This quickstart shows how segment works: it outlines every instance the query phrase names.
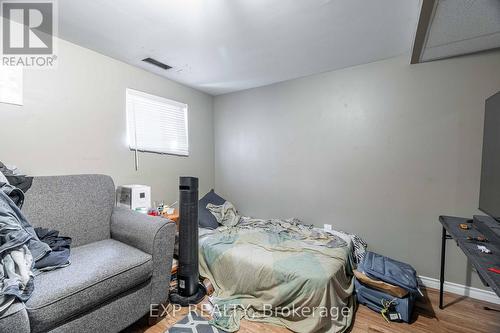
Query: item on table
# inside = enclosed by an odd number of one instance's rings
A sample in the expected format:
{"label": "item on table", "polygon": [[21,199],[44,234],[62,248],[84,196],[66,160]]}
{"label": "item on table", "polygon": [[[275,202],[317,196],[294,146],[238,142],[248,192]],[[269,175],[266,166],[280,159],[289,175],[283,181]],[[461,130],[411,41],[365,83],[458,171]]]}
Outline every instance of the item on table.
{"label": "item on table", "polygon": [[469,225],[465,223],[462,223],[458,226],[460,226],[460,229],[466,230],[470,229]]}
{"label": "item on table", "polygon": [[488,271],[494,272],[495,273],[500,274],[500,268],[491,267],[487,269],[489,270]]}
{"label": "item on table", "polygon": [[151,208],[153,209],[151,209],[148,211],[148,215],[153,216],[159,216],[157,209]]}
{"label": "item on table", "polygon": [[169,215],[174,214],[174,210],[175,212],[174,206],[177,205],[178,201],[176,201],[168,205],[164,205],[161,212],[163,214]]}
{"label": "item on table", "polygon": [[488,238],[487,240],[484,236],[479,236],[475,237],[467,236],[467,240],[472,241],[484,242],[488,242]]}
{"label": "item on table", "polygon": [[490,254],[492,253],[491,250],[489,250],[486,246],[482,245],[477,245],[477,248],[483,253]]}
{"label": "item on table", "polygon": [[149,209],[144,207],[139,207],[141,208],[136,208],[135,211],[143,214],[148,214]]}

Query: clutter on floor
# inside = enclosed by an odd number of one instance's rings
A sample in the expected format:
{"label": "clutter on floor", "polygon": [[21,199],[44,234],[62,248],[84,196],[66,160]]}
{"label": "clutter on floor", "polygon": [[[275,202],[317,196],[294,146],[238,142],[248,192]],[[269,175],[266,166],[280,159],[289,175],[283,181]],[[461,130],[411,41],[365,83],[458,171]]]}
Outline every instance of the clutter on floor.
{"label": "clutter on floor", "polygon": [[412,266],[372,252],[367,252],[362,263],[358,267],[355,273],[356,278],[355,283],[356,294],[358,302],[381,314],[386,321],[403,322],[409,323],[412,317],[412,313],[415,301],[420,293],[416,272]]}
{"label": "clutter on floor", "polygon": [[180,320],[173,326],[167,331],[164,333],[191,333],[189,332],[198,333],[221,333],[225,332],[214,327],[209,324],[208,320],[191,310],[184,318]]}

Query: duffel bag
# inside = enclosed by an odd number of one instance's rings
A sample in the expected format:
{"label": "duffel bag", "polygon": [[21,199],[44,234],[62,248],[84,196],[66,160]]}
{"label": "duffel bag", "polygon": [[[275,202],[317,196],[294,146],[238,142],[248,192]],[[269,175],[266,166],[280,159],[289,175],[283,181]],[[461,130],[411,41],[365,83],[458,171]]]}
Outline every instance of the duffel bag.
{"label": "duffel bag", "polygon": [[364,273],[368,276],[374,279],[383,281],[387,283],[401,287],[415,294],[419,293],[417,275],[415,269],[410,265],[373,252],[367,252],[361,265]]}
{"label": "duffel bag", "polygon": [[378,290],[374,289],[362,284],[357,280],[355,280],[355,285],[356,295],[358,303],[362,304],[377,312],[382,314],[387,321],[403,321],[409,323],[412,317],[412,312],[416,298],[416,294],[410,293],[405,298],[398,298]]}

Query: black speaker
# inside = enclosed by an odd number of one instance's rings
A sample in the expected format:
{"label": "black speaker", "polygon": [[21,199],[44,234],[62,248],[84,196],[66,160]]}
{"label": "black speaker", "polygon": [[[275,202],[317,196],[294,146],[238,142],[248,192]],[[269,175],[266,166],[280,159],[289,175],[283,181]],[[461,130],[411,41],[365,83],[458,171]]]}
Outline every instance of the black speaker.
{"label": "black speaker", "polygon": [[170,298],[171,302],[185,306],[189,304],[195,304],[199,302],[205,294],[204,286],[199,281],[199,276],[198,239],[198,178],[192,177],[180,177],[179,186],[179,213],[180,217],[179,224],[179,249],[177,278],[178,282],[177,287],[177,293],[171,293]]}

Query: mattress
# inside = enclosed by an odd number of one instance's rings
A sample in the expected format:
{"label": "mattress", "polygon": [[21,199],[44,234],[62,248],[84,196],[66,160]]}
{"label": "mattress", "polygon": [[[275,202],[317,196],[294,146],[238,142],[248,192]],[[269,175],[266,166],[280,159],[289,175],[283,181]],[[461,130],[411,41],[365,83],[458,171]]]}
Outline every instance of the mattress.
{"label": "mattress", "polygon": [[333,248],[319,245],[303,240],[291,239],[269,231],[237,228],[209,230],[200,228],[200,242],[199,251],[201,275],[210,279],[215,289],[212,301],[214,308],[213,324],[219,328],[228,331],[236,331],[242,318],[250,320],[266,322],[286,327],[296,332],[342,332],[350,326],[353,312],[352,243],[347,235],[338,235],[346,240],[345,245]]}

